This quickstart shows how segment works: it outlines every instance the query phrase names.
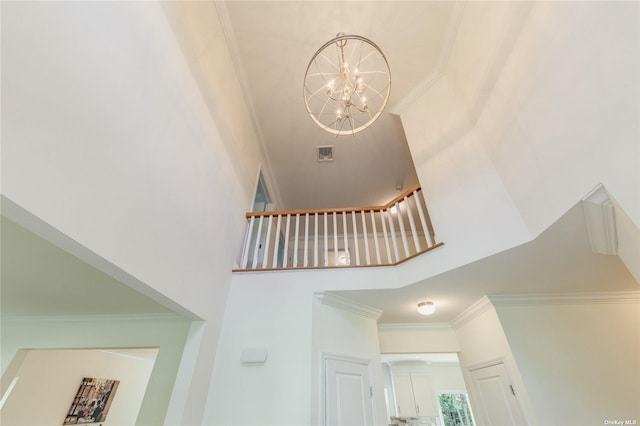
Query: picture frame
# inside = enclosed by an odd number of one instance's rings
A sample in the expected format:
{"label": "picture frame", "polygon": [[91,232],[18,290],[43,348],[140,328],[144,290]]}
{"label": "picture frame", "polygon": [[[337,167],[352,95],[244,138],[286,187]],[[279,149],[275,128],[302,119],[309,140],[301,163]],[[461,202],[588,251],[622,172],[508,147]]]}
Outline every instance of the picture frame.
{"label": "picture frame", "polygon": [[118,380],[84,377],[72,402],[64,421],[63,425],[88,424],[104,422],[106,418],[114,398],[115,394],[120,382]]}

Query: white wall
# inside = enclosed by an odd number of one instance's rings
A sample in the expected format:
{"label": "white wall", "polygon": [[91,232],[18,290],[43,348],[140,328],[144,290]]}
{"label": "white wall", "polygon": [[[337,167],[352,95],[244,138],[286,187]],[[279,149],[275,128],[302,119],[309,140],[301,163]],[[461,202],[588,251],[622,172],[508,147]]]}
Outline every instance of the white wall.
{"label": "white wall", "polygon": [[[72,402],[84,377],[115,380],[120,382],[103,425],[131,425],[135,424],[155,360],[158,349],[140,349],[135,352],[125,350],[116,352],[105,350],[28,350],[16,374],[18,381],[2,409],[1,422],[6,426],[18,426],[22,425],[57,426],[63,423]],[[148,424],[144,418],[139,424]]]}
{"label": "white wall", "polygon": [[640,28],[638,24],[639,3],[607,2],[550,2],[535,4],[521,30],[516,44],[506,60],[477,125],[483,144],[489,148],[493,161],[520,213],[533,234],[537,234],[555,220],[570,206],[601,182],[632,218],[636,226],[640,228],[640,154],[638,142],[640,135],[640,104],[636,101],[640,95]]}
{"label": "white wall", "polygon": [[[302,276],[298,274],[299,280],[274,280],[277,274],[234,277],[229,296],[212,379],[212,389],[208,396],[208,402],[203,424],[212,425],[243,425],[266,426],[270,425],[295,426],[309,423],[311,414],[311,366],[312,294],[301,280]],[[269,357],[264,365],[252,366],[242,365],[240,359],[242,350],[250,347],[266,347]]]}
{"label": "white wall", "polygon": [[[209,300],[225,293],[225,285],[216,288],[210,284],[223,264],[227,277],[236,251],[228,248],[240,245],[231,237],[223,249],[210,243],[226,231],[230,237],[243,232],[243,211],[253,191],[243,180],[228,179],[236,172],[192,77],[159,3],[92,3],[64,2],[56,3],[3,3],[3,86],[2,195],[201,317],[211,316]],[[178,284],[188,277],[190,291],[184,291]],[[227,211],[223,214],[217,206],[223,199]],[[237,220],[227,212],[240,212]]]}
{"label": "white wall", "polygon": [[[385,268],[372,272],[373,267],[357,270],[327,270],[234,273],[221,335],[213,377],[213,388],[208,398],[208,408],[203,424],[220,425],[250,425],[254,426],[318,424],[320,405],[320,352],[327,352],[367,359],[377,359],[374,375],[378,416],[385,417],[382,380],[379,362],[379,350],[375,320],[320,304],[314,297],[314,292],[344,288],[357,288],[378,283],[384,286]],[[262,366],[245,366],[240,363],[242,348],[267,347],[269,360]]]}
{"label": "white wall", "polygon": [[640,356],[640,306],[637,296],[630,300],[607,300],[603,303],[577,300],[577,304],[535,303],[496,304],[496,309],[514,356],[517,360],[522,379],[538,417],[539,424],[550,425],[571,425],[604,424],[608,420],[640,420],[640,369],[638,363]]}
{"label": "white wall", "polygon": [[169,317],[145,318],[123,317],[119,319],[95,318],[49,318],[3,321],[2,326],[1,357],[3,366],[2,389],[4,391],[15,374],[17,366],[9,366],[21,349],[64,349],[158,347],[159,351],[140,410],[140,416],[135,424],[142,426],[162,424],[167,408],[189,330],[189,321],[181,318]]}
{"label": "white wall", "polygon": [[418,325],[402,324],[382,324],[378,326],[381,353],[430,353],[428,352],[453,353],[458,352],[460,349],[455,332],[451,326],[447,324],[422,324]]}
{"label": "white wall", "polygon": [[469,370],[487,363],[498,361],[503,362],[506,368],[512,385],[518,398],[518,403],[529,425],[545,424],[537,421],[536,414],[528,395],[528,390],[523,382],[516,362],[495,310],[488,299],[484,299],[468,311],[472,313],[455,324],[455,329],[460,348],[458,356],[467,386],[474,415],[479,424],[487,423],[488,419],[482,418],[484,412],[475,405],[474,389],[469,374]]}
{"label": "white wall", "polygon": [[323,374],[322,355],[327,354],[361,359],[370,361],[369,368],[374,395],[375,424],[382,425],[387,424],[387,416],[383,390],[384,384],[382,375],[376,319],[353,313],[348,311],[324,304],[314,298],[312,305],[313,314],[312,319],[312,345],[311,392],[312,400],[311,425],[321,425],[323,417],[322,392],[324,378]]}
{"label": "white wall", "polygon": [[[153,2],[62,2],[48,3],[2,2],[2,196],[81,246],[90,254],[136,278],[129,283],[142,293],[194,318],[205,319],[205,323],[192,333],[188,341],[190,356],[180,370],[181,398],[170,405],[171,418],[184,425],[201,423],[232,267],[242,243],[245,209],[250,205],[262,156],[251,126],[238,117],[247,117],[238,83],[214,8],[209,8],[201,14],[216,62],[207,72],[216,94],[205,97],[189,63],[192,58],[180,48],[169,6]],[[211,105],[224,105],[224,113],[212,110]]]}
{"label": "white wall", "polygon": [[636,101],[640,96],[640,39],[637,21],[640,5],[636,3],[610,2],[575,3],[472,2],[465,5],[449,59],[437,80],[400,114],[419,178],[426,196],[438,239],[446,243],[445,250],[437,250],[399,271],[409,282],[458,266],[528,241],[550,225],[601,182],[638,229],[640,225],[640,153],[638,149],[640,104]]}
{"label": "white wall", "polygon": [[[486,80],[496,77],[491,65],[505,47],[503,39],[511,37],[514,30],[509,24],[511,19],[519,18],[525,4],[481,2],[465,4],[448,64],[438,80],[401,113],[402,122],[419,179],[421,183],[438,240],[445,243],[445,250],[436,250],[429,255],[430,261],[415,262],[403,272],[418,281],[425,271],[434,275],[511,247],[530,239],[531,235],[522,219],[484,142],[476,130],[477,101],[459,87],[461,79],[470,93],[478,89],[486,97]],[[457,78],[462,71],[466,79]],[[467,75],[473,69],[473,76]]]}

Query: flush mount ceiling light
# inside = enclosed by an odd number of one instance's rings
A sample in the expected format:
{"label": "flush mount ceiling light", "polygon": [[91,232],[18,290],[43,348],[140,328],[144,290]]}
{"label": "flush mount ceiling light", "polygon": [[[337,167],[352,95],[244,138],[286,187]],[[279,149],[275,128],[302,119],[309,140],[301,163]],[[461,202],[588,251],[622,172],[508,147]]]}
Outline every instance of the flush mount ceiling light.
{"label": "flush mount ceiling light", "polygon": [[336,37],[324,44],[312,57],[305,73],[303,93],[307,110],[314,122],[322,129],[337,136],[349,134],[353,135],[369,127],[382,113],[388,101],[391,84],[389,65],[383,53],[377,45],[365,37],[340,33]]}
{"label": "flush mount ceiling light", "polygon": [[430,315],[432,314],[436,311],[436,307],[433,302],[427,301],[423,302],[418,303],[417,310],[420,314],[425,315]]}

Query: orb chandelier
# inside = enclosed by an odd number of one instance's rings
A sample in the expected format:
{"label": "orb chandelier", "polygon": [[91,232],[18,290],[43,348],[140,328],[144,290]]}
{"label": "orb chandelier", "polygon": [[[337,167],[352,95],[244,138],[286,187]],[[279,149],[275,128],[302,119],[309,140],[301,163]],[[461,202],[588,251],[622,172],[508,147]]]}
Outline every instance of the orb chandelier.
{"label": "orb chandelier", "polygon": [[369,127],[382,113],[388,101],[390,93],[391,81],[389,65],[383,53],[377,45],[365,37],[338,33],[336,37],[327,42],[313,55],[306,69],[304,81],[304,99],[308,113],[317,125],[324,130],[337,136],[349,134],[353,135]]}

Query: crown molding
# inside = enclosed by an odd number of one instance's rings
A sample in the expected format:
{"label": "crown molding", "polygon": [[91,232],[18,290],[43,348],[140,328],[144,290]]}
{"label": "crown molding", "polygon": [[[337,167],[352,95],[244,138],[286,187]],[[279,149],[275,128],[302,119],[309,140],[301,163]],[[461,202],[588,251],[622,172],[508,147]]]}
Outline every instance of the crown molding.
{"label": "crown molding", "polygon": [[138,314],[116,315],[76,315],[54,316],[9,316],[0,318],[0,323],[5,324],[32,324],[49,323],[92,322],[113,322],[136,321],[153,321],[180,320],[193,321],[181,315],[173,313],[167,313],[165,314]]}
{"label": "crown molding", "polygon": [[452,320],[450,324],[453,328],[457,328],[474,319],[485,312],[493,308],[493,305],[491,301],[487,296],[483,296],[483,297],[466,309],[460,314]]}
{"label": "crown molding", "polygon": [[347,311],[363,316],[377,320],[382,315],[383,311],[377,308],[354,301],[350,299],[335,295],[336,294],[325,292],[318,292],[313,294],[319,302],[325,305]]}
{"label": "crown molding", "polygon": [[563,293],[551,294],[525,294],[515,295],[511,294],[499,295],[492,295],[484,296],[451,321],[450,327],[457,328],[472,320],[492,308],[506,306],[534,306],[567,305],[606,304],[640,303],[640,291],[620,291],[618,292]]}
{"label": "crown molding", "polygon": [[388,324],[378,324],[378,331],[393,331],[398,330],[413,331],[417,331],[424,330],[422,331],[433,330],[443,330],[441,329],[450,330],[452,325],[448,323],[390,323]]}
{"label": "crown molding", "polygon": [[620,292],[580,293],[573,294],[569,293],[555,294],[535,294],[513,295],[493,295],[487,297],[494,306],[523,306],[546,305],[570,305],[595,304],[640,303],[640,291],[622,291]]}

